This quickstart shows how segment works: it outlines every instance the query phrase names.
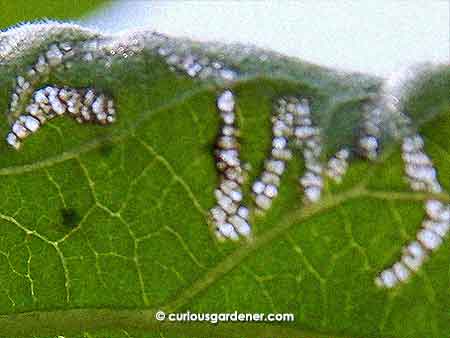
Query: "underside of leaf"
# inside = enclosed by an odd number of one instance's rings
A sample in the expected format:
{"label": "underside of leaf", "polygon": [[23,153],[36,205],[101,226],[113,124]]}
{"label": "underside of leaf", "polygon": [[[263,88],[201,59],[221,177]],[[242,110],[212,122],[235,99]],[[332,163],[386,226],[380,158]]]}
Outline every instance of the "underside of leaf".
{"label": "underside of leaf", "polygon": [[[447,337],[449,329],[449,254],[446,236],[449,229],[450,115],[450,71],[448,65],[421,66],[410,70],[405,78],[384,80],[361,74],[344,74],[251,46],[204,44],[145,31],[108,36],[70,24],[47,23],[26,25],[0,33],[0,105],[7,114],[0,121],[0,129],[6,140],[0,147],[0,186],[4,197],[0,202],[0,337],[92,336],[175,337],[397,337],[402,338]],[[153,316],[158,309],[168,312],[192,312],[293,313],[296,321],[281,323],[158,323]]]}

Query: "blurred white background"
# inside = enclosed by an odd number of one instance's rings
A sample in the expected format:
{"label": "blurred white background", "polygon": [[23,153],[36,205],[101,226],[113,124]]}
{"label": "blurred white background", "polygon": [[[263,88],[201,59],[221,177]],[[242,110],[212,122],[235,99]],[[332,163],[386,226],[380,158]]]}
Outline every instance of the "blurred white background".
{"label": "blurred white background", "polygon": [[126,0],[113,2],[110,6],[100,10],[84,20],[85,24],[107,32],[117,32],[123,30],[144,27],[174,36],[183,36],[203,41],[242,42],[269,48],[291,56],[296,56],[307,61],[335,68],[370,73],[386,77],[400,69],[416,63],[431,61],[450,63],[450,1],[438,0],[417,0],[401,1],[397,0],[321,1],[314,0],[302,1],[275,0],[271,1],[249,1],[200,0],[194,1]]}

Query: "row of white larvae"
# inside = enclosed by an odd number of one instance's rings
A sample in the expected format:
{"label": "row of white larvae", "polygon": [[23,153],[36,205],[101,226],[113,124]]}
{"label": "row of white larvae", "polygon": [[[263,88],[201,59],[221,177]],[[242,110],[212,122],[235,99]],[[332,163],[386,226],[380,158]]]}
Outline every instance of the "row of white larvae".
{"label": "row of white larvae", "polygon": [[[238,72],[225,64],[224,62],[210,58],[205,55],[200,55],[192,51],[188,44],[170,42],[168,38],[164,36],[160,36],[160,43],[158,43],[159,47],[155,48],[158,54],[163,57],[168,66],[173,70],[177,70],[182,72],[193,78],[207,79],[208,78],[214,78],[226,81],[234,81],[238,76]],[[159,36],[155,36],[156,39]]]}
{"label": "row of white larvae", "polygon": [[[377,286],[391,288],[401,283],[408,281],[411,275],[419,270],[428,257],[430,253],[438,249],[447,235],[450,229],[450,206],[437,200],[429,199],[424,204],[426,216],[422,223],[421,228],[416,235],[416,240],[413,240],[404,247],[401,259],[388,268],[384,270],[377,276],[375,281]],[[424,152],[424,143],[423,138],[417,134],[416,135],[405,137],[402,143],[402,156],[405,166],[405,172],[411,188],[416,191],[436,193],[442,192],[442,188],[437,178],[437,172],[431,160]]]}
{"label": "row of white larvae", "polygon": [[[15,86],[11,98],[8,116],[11,122],[11,129],[6,138],[7,143],[16,149],[20,148],[22,140],[39,129],[47,121],[68,112],[79,122],[93,121],[103,124],[115,122],[115,113],[113,102],[102,95],[98,95],[91,89],[75,89],[64,87],[49,86],[37,90],[35,86],[45,80],[52,70],[70,65],[69,61],[78,56],[87,61],[92,60],[95,52],[98,48],[98,40],[89,40],[85,42],[72,43],[64,42],[51,44],[47,50],[39,55],[35,63],[22,75],[17,76]],[[26,113],[21,113],[23,108]],[[23,107],[24,103],[28,106]]]}
{"label": "row of white larvae", "polygon": [[[323,167],[321,161],[322,146],[320,130],[312,121],[309,103],[306,99],[299,99],[292,97],[278,99],[272,119],[272,147],[269,159],[265,161],[262,175],[252,184],[252,190],[258,213],[262,213],[270,208],[273,200],[278,194],[281,177],[286,168],[286,164],[293,156],[291,148],[297,148],[302,151],[306,170],[305,174],[298,180],[303,189],[306,203],[313,203],[319,201],[322,193],[323,185]],[[346,171],[349,154],[348,149],[342,149],[329,161],[325,173],[339,183]]]}
{"label": "row of white larvae", "polygon": [[244,174],[239,156],[239,145],[237,139],[238,131],[236,125],[235,102],[233,93],[229,90],[225,90],[217,99],[217,107],[219,111],[222,122],[220,133],[217,143],[217,147],[215,151],[216,165],[220,173],[220,184],[219,188],[215,190],[215,196],[217,201],[217,205],[211,209],[211,215],[215,225],[215,232],[218,238],[222,240],[226,238],[236,240],[241,236],[249,237],[250,233],[250,226],[248,222],[249,210],[245,206],[241,204],[243,198],[242,185],[244,182]]}
{"label": "row of white larvae", "polygon": [[56,43],[50,45],[47,51],[44,52],[39,55],[36,61],[24,74],[17,76],[14,90],[11,96],[9,115],[12,116],[19,114],[21,108],[21,103],[28,102],[30,96],[35,90],[34,86],[42,82],[52,70],[65,66],[71,66],[69,61],[78,56],[85,60],[91,60],[93,57],[93,52],[98,46],[97,40],[90,40],[83,43],[73,44],[68,42]]}
{"label": "row of white larvae", "polygon": [[[326,169],[324,171],[320,159],[322,148],[320,137],[320,130],[312,122],[308,100],[290,97],[279,99],[272,118],[272,128],[273,136],[271,153],[269,159],[265,161],[263,174],[252,185],[253,196],[255,201],[257,213],[262,213],[270,208],[273,199],[277,196],[281,177],[286,168],[286,162],[292,158],[292,151],[289,147],[289,142],[302,150],[305,163],[306,172],[299,180],[304,191],[306,202],[311,203],[319,201],[322,191],[324,173],[336,182],[340,182],[348,167],[347,161],[350,153],[347,149],[340,150],[329,161]],[[211,209],[211,214],[219,239],[229,238],[236,241],[240,236],[250,237],[250,226],[248,222],[249,210],[241,204],[242,198],[242,185],[245,181],[239,155],[239,146],[236,136],[237,130],[234,111],[235,102],[233,93],[228,89],[220,95],[217,101],[217,105],[223,121],[216,151],[217,167],[221,174],[221,182],[219,188],[215,190],[217,205]]]}
{"label": "row of white larvae", "polygon": [[[36,131],[43,122],[45,114],[47,120],[55,115],[61,115],[64,106],[79,122],[96,121],[102,124],[114,122],[115,118],[111,101],[103,103],[104,98],[99,97],[95,103],[91,98],[96,95],[90,90],[84,91],[80,90],[78,94],[74,93],[74,89],[68,89],[52,87],[48,87],[40,91],[36,91],[34,86],[44,80],[52,70],[61,67],[70,67],[72,60],[76,58],[89,62],[98,59],[103,59],[106,65],[113,56],[122,57],[127,57],[135,53],[134,49],[127,50],[128,46],[116,45],[106,39],[93,39],[74,43],[68,42],[54,43],[49,46],[48,50],[39,55],[36,62],[22,75],[17,76],[14,90],[11,96],[10,107],[8,114],[10,119],[17,119],[13,123],[13,129],[7,136],[7,143],[16,148],[20,148],[20,141],[30,133]],[[169,66],[192,77],[211,78],[217,78],[228,81],[235,79],[237,73],[223,63],[193,54],[171,44],[167,38],[156,34],[152,41],[156,53],[162,57]],[[34,101],[28,109],[30,114],[35,117],[20,115],[23,104],[28,104],[31,94],[35,96]],[[106,113],[103,105],[109,105]],[[92,119],[91,112],[95,113]],[[40,105],[37,110],[35,105]]]}
{"label": "row of white larvae", "polygon": [[212,79],[219,80],[221,83],[236,80],[240,75],[237,69],[227,64],[224,59],[224,52],[221,50],[210,50],[193,47],[190,41],[179,39],[172,39],[160,33],[152,32],[134,32],[124,38],[110,41],[103,49],[106,54],[126,58],[133,55],[140,54],[145,51],[163,58],[170,70],[179,72],[187,75],[192,78],[205,79]]}
{"label": "row of white larvae", "polygon": [[31,134],[37,132],[38,129],[49,120],[67,113],[74,118],[80,123],[89,122],[96,122],[102,124],[107,124],[115,121],[115,111],[113,99],[109,99],[103,94],[98,95],[91,89],[86,90],[82,89],[74,89],[65,87],[61,88],[53,86],[47,86],[47,87],[36,91],[32,96],[31,103],[27,106],[25,110],[28,114],[22,114],[12,125],[11,130],[6,137],[7,143],[15,149],[19,149],[23,140]]}

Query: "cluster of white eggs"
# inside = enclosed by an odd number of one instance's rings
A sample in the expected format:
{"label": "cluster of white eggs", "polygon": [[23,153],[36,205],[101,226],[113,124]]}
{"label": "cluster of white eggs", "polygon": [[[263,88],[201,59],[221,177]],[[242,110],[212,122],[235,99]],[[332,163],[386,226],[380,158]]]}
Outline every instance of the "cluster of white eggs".
{"label": "cluster of white eggs", "polygon": [[[304,190],[305,197],[308,202],[316,202],[320,199],[323,187],[323,180],[322,175],[323,167],[320,161],[322,149],[320,134],[320,129],[314,125],[311,119],[311,114],[309,104],[306,99],[296,102],[294,99],[294,128],[293,130],[294,144],[302,149],[305,166],[306,170],[304,176],[299,179],[300,184]],[[289,113],[289,103],[286,107],[287,112]]]}
{"label": "cluster of white eggs", "polygon": [[[320,129],[312,123],[309,100],[292,97],[283,97],[277,101],[272,118],[272,145],[269,158],[264,162],[264,170],[252,185],[252,194],[255,204],[255,212],[260,215],[270,208],[273,200],[278,194],[281,178],[286,169],[287,163],[293,156],[291,148],[297,148],[303,151],[305,167],[305,174],[299,179],[307,203],[313,203],[319,201],[323,187],[323,167],[320,161],[322,148],[320,137]],[[211,209],[211,215],[219,238],[227,237],[233,239],[238,239],[240,235],[249,236],[250,232],[249,217],[249,210],[240,204],[243,197],[241,185],[244,181],[243,171],[239,157],[239,146],[237,141],[234,109],[235,103],[234,97],[231,91],[227,90],[220,95],[217,104],[223,123],[217,143],[216,155],[217,167],[221,175],[220,187],[215,192],[217,206]],[[337,152],[328,163],[326,174],[339,184],[348,167],[349,150],[345,148]]]}
{"label": "cluster of white eggs", "polygon": [[105,56],[117,56],[127,58],[133,55],[140,55],[147,53],[161,57],[168,66],[170,70],[179,72],[187,75],[192,78],[218,80],[221,82],[229,82],[235,80],[239,77],[238,70],[228,65],[221,57],[224,53],[216,53],[213,51],[209,51],[197,45],[193,45],[192,41],[170,38],[160,33],[143,31],[131,33],[123,38],[119,39],[112,39],[108,44],[102,43],[101,49]]}
{"label": "cluster of white eggs", "polygon": [[370,110],[364,115],[362,124],[361,129],[361,135],[358,141],[359,149],[361,154],[365,157],[370,160],[375,160],[380,152],[380,138],[381,134],[382,114],[383,113],[382,108],[377,108]]}
{"label": "cluster of white eggs", "polygon": [[286,97],[278,100],[272,119],[272,130],[273,136],[271,153],[269,159],[265,161],[264,169],[260,177],[256,180],[252,186],[252,190],[255,202],[259,213],[269,209],[273,199],[277,196],[281,177],[286,168],[286,162],[292,158],[292,152],[288,147],[291,139],[295,146],[303,150],[306,172],[299,180],[305,194],[305,198],[310,202],[317,202],[320,198],[321,192],[323,187],[322,170],[322,166],[320,162],[320,157],[322,148],[320,138],[320,129],[314,125],[311,119],[309,102],[305,99],[300,100],[294,97]]}
{"label": "cluster of white eggs", "polygon": [[32,94],[34,90],[34,85],[40,81],[41,81],[42,77],[48,74],[51,68],[62,65],[64,57],[68,55],[72,55],[73,53],[72,45],[68,43],[63,43],[59,44],[52,44],[47,51],[40,55],[34,65],[30,67],[26,74],[17,76],[16,81],[16,85],[10,101],[10,107],[9,116],[16,116],[21,109],[21,103],[24,103],[28,101],[30,94]]}
{"label": "cluster of white eggs", "polygon": [[417,272],[428,257],[430,253],[438,249],[447,235],[450,229],[450,207],[437,200],[428,200],[425,204],[425,208],[427,216],[422,223],[422,227],[416,235],[416,239],[404,247],[401,259],[388,268],[384,270],[377,276],[375,281],[378,286],[388,288],[394,287],[399,283],[404,283],[410,278],[411,274]]}
{"label": "cluster of white eggs", "polygon": [[306,99],[298,100],[292,97],[288,103],[282,108],[286,109],[286,116],[290,117],[289,113],[293,113],[293,133],[294,145],[298,147],[302,150],[306,170],[304,175],[299,180],[301,186],[303,187],[305,196],[307,202],[316,202],[320,199],[323,187],[323,180],[322,176],[323,168],[321,161],[322,148],[319,128],[312,123],[309,103]]}
{"label": "cluster of white eggs", "polygon": [[[450,206],[439,201],[431,199],[425,202],[425,206],[426,216],[422,223],[422,228],[416,233],[416,239],[403,248],[402,258],[391,267],[384,270],[376,277],[376,284],[381,287],[391,288],[402,282],[406,282],[414,271],[416,273],[428,257],[429,253],[438,249],[447,235],[450,229]],[[434,193],[438,193],[442,192],[442,188],[437,178],[437,173],[430,158],[424,151],[424,139],[419,134],[403,137],[402,148],[402,156],[405,166],[405,172],[411,188],[416,191],[422,191]]]}
{"label": "cluster of white eggs", "polygon": [[101,40],[95,39],[82,42],[72,43],[68,42],[54,43],[49,46],[47,50],[39,55],[36,61],[24,74],[17,76],[14,90],[11,96],[10,107],[8,114],[10,118],[18,117],[24,105],[28,104],[31,95],[35,90],[35,86],[41,84],[46,81],[51,71],[63,67],[70,68],[71,62],[74,58],[79,57],[84,61],[91,61],[96,58],[104,55],[99,47]]}
{"label": "cluster of white eggs", "polygon": [[219,239],[229,238],[233,240],[239,239],[239,236],[249,236],[251,231],[248,221],[249,211],[242,203],[243,196],[242,185],[244,182],[244,176],[239,155],[239,147],[237,139],[237,133],[234,95],[230,90],[226,90],[219,95],[217,102],[217,106],[222,122],[220,133],[216,146],[215,154],[217,167],[220,173],[220,183],[219,188],[215,190],[215,197],[218,204],[210,210],[215,226],[215,230],[216,234]]}
{"label": "cluster of white eggs", "polygon": [[[391,137],[402,140],[402,156],[406,179],[412,190],[430,193],[441,193],[443,190],[438,180],[437,172],[431,160],[424,150],[424,140],[419,134],[413,133],[411,120],[407,114],[402,111],[402,90],[403,86],[398,83],[393,87],[388,80],[380,94],[375,108],[366,112],[362,127],[362,136],[359,141],[360,150],[364,156],[371,160],[375,159],[380,151],[379,142],[383,127]],[[375,283],[378,287],[392,288],[409,280],[412,274],[418,271],[431,253],[439,248],[450,229],[450,206],[434,199],[425,201],[426,216],[420,229],[416,234],[416,239],[407,244],[403,249],[401,258],[376,276]]]}
{"label": "cluster of white eggs", "polygon": [[431,160],[424,151],[424,141],[420,135],[417,134],[413,136],[404,138],[402,144],[402,157],[405,164],[405,172],[407,176],[407,179],[412,189],[416,191],[428,191],[434,193],[438,193],[442,192],[442,188],[437,179],[437,172]]}
{"label": "cluster of white eggs", "polygon": [[[52,70],[61,67],[70,68],[73,59],[78,58],[86,63],[98,59],[104,60],[105,65],[109,65],[113,57],[125,58],[146,50],[154,53],[164,59],[171,69],[183,72],[191,77],[220,79],[226,81],[233,81],[237,76],[237,72],[229,67],[223,62],[205,56],[201,56],[185,46],[182,41],[171,40],[160,34],[145,34],[145,40],[128,40],[125,44],[109,38],[93,38],[85,41],[52,43],[47,50],[39,55],[36,62],[31,66],[25,74],[17,76],[15,87],[11,97],[8,115],[11,122],[18,123],[25,118],[19,115],[29,102],[31,96],[35,90],[35,86],[44,82]],[[15,140],[13,134],[8,134],[7,139],[8,143],[18,145],[19,136]],[[83,121],[88,120],[89,112],[83,111],[85,117],[79,116],[76,120]],[[110,113],[106,118],[112,123],[113,118]],[[102,114],[100,114],[98,121],[103,122]],[[59,104],[55,100],[55,108]]]}
{"label": "cluster of white eggs", "polygon": [[325,172],[327,176],[337,183],[341,183],[344,175],[345,175],[348,168],[348,161],[350,154],[350,150],[346,148],[343,148],[336,152],[336,154],[332,157],[331,157],[327,164],[327,167]]}
{"label": "cluster of white eggs", "polygon": [[94,122],[102,124],[111,123],[115,121],[115,112],[113,100],[109,99],[103,94],[98,95],[91,89],[83,89],[79,90],[65,87],[61,88],[53,86],[49,86],[38,90],[32,95],[31,103],[27,106],[25,110],[27,114],[22,114],[12,125],[11,130],[6,137],[7,143],[16,149],[20,148],[22,140],[39,129],[47,121],[53,118],[67,113],[81,123],[86,122]]}
{"label": "cluster of white eggs", "polygon": [[231,81],[237,79],[237,72],[226,66],[223,62],[216,60],[212,60],[206,56],[201,56],[193,52],[187,48],[181,48],[173,43],[167,43],[157,49],[158,54],[163,57],[165,61],[172,70],[177,70],[185,73],[193,78],[197,77],[201,79],[214,78],[219,78],[226,81]]}
{"label": "cluster of white eggs", "polygon": [[[288,146],[289,138],[293,132],[293,114],[289,112],[289,118],[286,113],[286,99],[281,98],[278,102],[277,106],[274,111],[274,115],[272,118],[272,134],[273,132],[272,147],[270,157],[264,162],[264,170],[258,179],[256,179],[252,186],[253,197],[259,213],[270,208],[273,199],[277,196],[281,177],[286,168],[286,162],[292,158],[292,153]],[[296,108],[290,105],[289,108]]]}

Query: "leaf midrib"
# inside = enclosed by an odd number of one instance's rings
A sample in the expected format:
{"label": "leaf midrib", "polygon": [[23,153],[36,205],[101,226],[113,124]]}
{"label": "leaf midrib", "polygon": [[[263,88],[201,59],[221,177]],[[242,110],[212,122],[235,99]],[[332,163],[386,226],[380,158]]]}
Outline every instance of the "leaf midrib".
{"label": "leaf midrib", "polygon": [[270,338],[274,337],[329,338],[352,338],[348,336],[331,336],[327,334],[308,331],[276,324],[234,323],[222,323],[218,325],[210,324],[186,322],[182,323],[168,322],[159,322],[154,320],[156,310],[100,309],[78,309],[47,311],[38,311],[5,316],[0,314],[1,338],[36,336],[46,335],[53,336],[59,335],[78,334],[82,332],[94,332],[100,330],[111,330],[116,329],[132,333],[144,332],[148,333],[165,332],[179,333],[183,336],[198,336],[233,337],[240,338],[244,336],[249,337],[254,336]]}

